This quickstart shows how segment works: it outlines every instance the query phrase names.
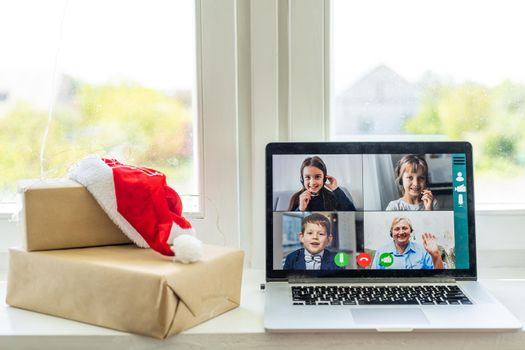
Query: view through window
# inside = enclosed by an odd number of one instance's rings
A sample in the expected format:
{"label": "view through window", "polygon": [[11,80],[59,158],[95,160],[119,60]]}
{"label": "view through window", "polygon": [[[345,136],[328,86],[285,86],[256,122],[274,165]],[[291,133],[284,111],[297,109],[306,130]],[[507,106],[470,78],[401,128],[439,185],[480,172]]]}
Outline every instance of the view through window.
{"label": "view through window", "polygon": [[[2,34],[0,70],[0,202],[14,201],[17,180],[22,179],[64,177],[71,164],[89,154],[115,158],[126,163],[154,168],[165,173],[171,186],[184,196],[185,211],[198,211],[198,184],[196,146],[196,93],[195,14],[194,1],[146,0],[44,1],[21,0],[4,3],[0,15],[0,30]],[[43,175],[40,170],[40,155],[44,134],[49,116],[51,117],[44,156]]]}
{"label": "view through window", "polygon": [[475,166],[476,202],[483,204],[504,204],[523,207],[525,190],[525,70],[525,46],[521,43],[525,25],[521,15],[525,12],[525,3],[515,0],[489,1],[424,1],[410,0],[390,1],[386,0],[358,1],[332,0],[331,22],[332,48],[331,54],[333,105],[331,136],[336,140],[467,140],[473,144]]}

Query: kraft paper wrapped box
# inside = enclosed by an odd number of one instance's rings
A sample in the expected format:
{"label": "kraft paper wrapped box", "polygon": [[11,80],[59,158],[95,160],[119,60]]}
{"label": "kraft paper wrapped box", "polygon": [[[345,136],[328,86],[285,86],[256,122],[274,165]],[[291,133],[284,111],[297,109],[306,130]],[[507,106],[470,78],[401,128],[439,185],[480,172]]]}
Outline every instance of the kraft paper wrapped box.
{"label": "kraft paper wrapped box", "polygon": [[237,307],[240,303],[240,294],[243,260],[243,252],[236,249],[208,245],[204,245],[204,257],[201,261],[190,264],[174,263],[169,257],[165,257],[149,249],[139,248],[133,245],[112,246],[32,252],[11,248],[6,300],[9,305],[43,313],[123,331],[161,338],[169,336]]}
{"label": "kraft paper wrapped box", "polygon": [[20,219],[25,248],[12,248],[9,253],[9,267],[6,302],[12,306],[105,327],[160,338],[167,337],[237,307],[240,303],[240,293],[244,253],[240,250],[218,246],[204,245],[203,260],[192,264],[182,264],[152,250],[135,247],[109,218],[91,195],[82,185],[66,179],[22,181],[19,186],[23,207]]}
{"label": "kraft paper wrapped box", "polygon": [[25,248],[29,251],[50,250],[55,249],[98,246],[132,243],[111,220],[84,186],[74,181],[67,179],[47,179],[45,180],[27,180],[19,182],[18,186],[22,201],[22,209],[20,219],[20,226]]}

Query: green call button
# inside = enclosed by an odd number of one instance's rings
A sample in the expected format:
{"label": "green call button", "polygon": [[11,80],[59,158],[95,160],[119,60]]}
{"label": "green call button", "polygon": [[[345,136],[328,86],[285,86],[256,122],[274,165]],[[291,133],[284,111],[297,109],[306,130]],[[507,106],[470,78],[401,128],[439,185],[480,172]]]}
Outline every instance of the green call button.
{"label": "green call button", "polygon": [[340,267],[344,267],[348,265],[349,261],[349,255],[343,252],[340,252],[335,255],[334,260],[335,264]]}
{"label": "green call button", "polygon": [[379,264],[384,267],[390,267],[394,262],[394,258],[392,254],[388,252],[384,252],[386,253],[381,254],[379,258]]}

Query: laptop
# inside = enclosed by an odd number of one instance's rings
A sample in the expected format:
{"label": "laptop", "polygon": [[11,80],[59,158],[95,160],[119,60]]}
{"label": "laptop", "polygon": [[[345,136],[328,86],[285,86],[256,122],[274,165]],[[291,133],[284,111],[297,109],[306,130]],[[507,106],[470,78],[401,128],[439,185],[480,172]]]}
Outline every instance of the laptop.
{"label": "laptop", "polygon": [[472,148],[468,142],[381,142],[325,143],[269,143],[266,148],[266,277],[264,326],[270,332],[304,331],[378,331],[481,330],[506,331],[520,329],[523,325],[477,282],[473,169]]}

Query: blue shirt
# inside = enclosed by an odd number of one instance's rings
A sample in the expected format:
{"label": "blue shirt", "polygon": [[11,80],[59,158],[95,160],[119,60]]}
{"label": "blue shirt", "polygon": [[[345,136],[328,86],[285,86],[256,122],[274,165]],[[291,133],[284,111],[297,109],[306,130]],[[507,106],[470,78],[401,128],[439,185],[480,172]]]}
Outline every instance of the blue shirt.
{"label": "blue shirt", "polygon": [[[399,254],[395,246],[394,241],[391,242],[379,248],[375,254],[371,269],[434,269],[432,258],[422,245],[416,242],[410,242],[403,253]],[[379,263],[379,257],[385,252],[391,253],[394,258],[394,263],[388,267],[381,266]]]}

